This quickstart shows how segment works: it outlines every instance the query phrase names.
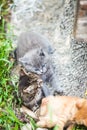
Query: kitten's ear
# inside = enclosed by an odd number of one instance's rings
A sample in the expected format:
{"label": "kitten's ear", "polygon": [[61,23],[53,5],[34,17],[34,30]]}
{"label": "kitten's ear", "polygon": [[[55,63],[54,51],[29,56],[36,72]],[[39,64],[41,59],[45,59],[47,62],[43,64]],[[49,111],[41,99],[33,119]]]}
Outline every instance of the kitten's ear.
{"label": "kitten's ear", "polygon": [[42,99],[42,101],[40,111],[40,115],[42,116],[46,115],[47,111],[47,108],[48,100],[49,99],[46,98]]}
{"label": "kitten's ear", "polygon": [[42,104],[44,105],[48,105],[49,102],[55,100],[55,97],[51,95],[42,99]]}
{"label": "kitten's ear", "polygon": [[48,102],[48,98],[43,98],[42,101],[42,105],[46,105]]}
{"label": "kitten's ear", "polygon": [[42,48],[40,50],[40,56],[45,56],[45,54]]}
{"label": "kitten's ear", "polygon": [[21,57],[20,59],[19,57],[19,61],[18,59],[19,63],[23,63],[21,64],[26,63],[26,58],[25,57]]}
{"label": "kitten's ear", "polygon": [[79,109],[81,109],[84,104],[85,100],[84,102],[84,99],[79,99],[76,104],[76,107]]}

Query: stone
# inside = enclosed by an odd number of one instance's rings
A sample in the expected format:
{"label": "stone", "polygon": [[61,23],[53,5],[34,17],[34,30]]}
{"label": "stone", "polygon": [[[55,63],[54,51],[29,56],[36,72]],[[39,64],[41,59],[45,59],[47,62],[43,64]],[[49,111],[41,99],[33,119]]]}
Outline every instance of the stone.
{"label": "stone", "polygon": [[30,124],[28,123],[22,127],[21,130],[32,130],[32,128]]}

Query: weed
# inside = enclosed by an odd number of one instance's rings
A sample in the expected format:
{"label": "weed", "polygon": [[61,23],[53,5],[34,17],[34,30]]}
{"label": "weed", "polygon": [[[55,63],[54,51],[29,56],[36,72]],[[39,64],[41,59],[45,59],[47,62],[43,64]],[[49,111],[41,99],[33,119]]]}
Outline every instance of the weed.
{"label": "weed", "polygon": [[[4,19],[2,21],[3,25],[2,23],[0,27],[1,28],[0,33],[0,129],[9,130],[18,130],[19,128],[22,124],[18,119],[16,116],[14,111],[13,108],[14,101],[17,100],[14,97],[14,92],[17,92],[17,85],[15,81],[15,77],[14,80],[11,76],[11,70],[13,66],[14,62],[10,59],[10,54],[13,50],[11,37],[6,36],[8,35],[10,35],[4,32],[4,28],[5,24]],[[8,32],[9,30],[11,28],[8,28]]]}
{"label": "weed", "polygon": [[59,130],[57,129],[59,128],[57,124],[53,129],[54,130]]}
{"label": "weed", "polygon": [[[2,39],[4,40],[0,40],[0,127],[5,129],[8,130],[18,130],[19,126],[22,125],[22,124],[15,115],[14,111],[13,110],[13,106],[14,94],[13,96],[14,91],[16,91],[15,87],[16,87],[15,81],[11,81],[11,79],[14,80],[10,77],[10,73],[13,66],[13,62],[11,61],[10,60],[9,56],[11,51],[13,51],[12,44],[11,40],[7,39]],[[14,88],[11,84],[11,82],[14,82],[15,86]]]}
{"label": "weed", "polygon": [[34,130],[38,127],[35,122],[31,117],[30,119],[30,124],[32,128],[32,130]]}

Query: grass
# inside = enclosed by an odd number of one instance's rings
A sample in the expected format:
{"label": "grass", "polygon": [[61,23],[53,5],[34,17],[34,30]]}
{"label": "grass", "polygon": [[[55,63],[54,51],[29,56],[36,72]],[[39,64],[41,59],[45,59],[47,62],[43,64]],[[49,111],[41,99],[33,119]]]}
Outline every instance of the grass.
{"label": "grass", "polygon": [[[8,6],[8,2],[10,2],[10,0],[6,1],[8,0],[1,0],[0,3],[0,17],[1,15],[0,24],[0,129],[5,130],[19,130],[19,129],[22,124],[16,116],[14,110],[13,111],[14,102],[16,102],[16,100],[14,96],[14,92],[17,92],[17,85],[15,81],[16,80],[11,77],[11,70],[13,66],[14,62],[12,61],[10,57],[10,53],[13,51],[12,42],[12,37],[7,38],[9,37],[7,36],[11,35],[6,33],[6,29],[7,29],[9,33],[10,28],[8,28],[4,25],[8,24],[6,22],[6,16],[8,16],[9,10]],[[13,84],[14,82],[14,86]]]}
{"label": "grass", "polygon": [[12,45],[12,41],[10,39],[6,39],[6,38],[2,40],[0,40],[0,128],[8,130],[18,130],[21,124],[22,126],[22,124],[18,119],[15,114],[14,110],[13,109],[13,101],[16,100],[14,96],[14,92],[17,91],[17,87],[15,82],[15,86],[12,85],[13,79],[12,79],[10,74],[11,72],[12,66],[13,68],[13,63],[10,58],[10,54],[13,50]]}
{"label": "grass", "polygon": [[[20,128],[23,124],[16,116],[14,109],[14,106],[16,109],[16,106],[15,106],[18,99],[15,98],[14,93],[18,94],[18,86],[15,77],[12,77],[11,75],[11,71],[13,67],[14,63],[12,59],[11,61],[10,53],[14,50],[12,46],[12,29],[10,25],[11,24],[8,24],[7,20],[9,16],[9,11],[10,11],[8,2],[12,2],[12,0],[1,0],[0,3],[0,130],[19,130]],[[35,124],[33,120],[31,119],[30,118],[30,123],[33,129],[34,130],[35,128]],[[8,25],[10,26],[7,26]]]}

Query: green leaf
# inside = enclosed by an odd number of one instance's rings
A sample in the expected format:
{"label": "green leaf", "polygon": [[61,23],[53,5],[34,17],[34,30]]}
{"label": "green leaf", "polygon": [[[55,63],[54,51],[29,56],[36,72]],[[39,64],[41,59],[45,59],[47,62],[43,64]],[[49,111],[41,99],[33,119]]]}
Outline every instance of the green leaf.
{"label": "green leaf", "polygon": [[17,123],[22,125],[22,124],[18,119],[11,108],[6,108],[7,112],[12,116],[12,121],[14,118],[15,123],[16,121]]}
{"label": "green leaf", "polygon": [[57,125],[52,129],[54,130],[58,130],[59,126]]}
{"label": "green leaf", "polygon": [[30,120],[30,124],[32,128],[32,130],[34,130],[38,127],[37,126],[35,122],[31,117]]}

